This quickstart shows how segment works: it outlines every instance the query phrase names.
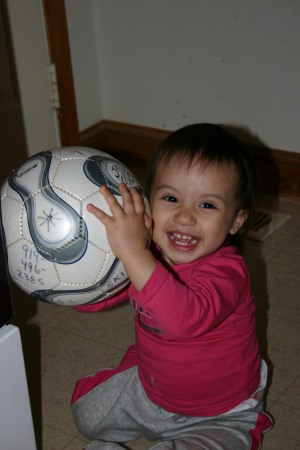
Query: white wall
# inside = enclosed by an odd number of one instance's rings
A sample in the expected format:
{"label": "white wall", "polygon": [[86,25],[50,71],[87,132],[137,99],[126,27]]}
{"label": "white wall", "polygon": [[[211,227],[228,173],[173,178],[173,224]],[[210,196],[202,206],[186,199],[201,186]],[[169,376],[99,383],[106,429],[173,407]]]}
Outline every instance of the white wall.
{"label": "white wall", "polygon": [[65,0],[65,5],[72,63],[74,84],[79,126],[80,130],[83,130],[103,119],[102,110],[102,102],[100,88],[100,82],[98,64],[98,57],[96,48],[96,44],[92,5],[90,0]]}
{"label": "white wall", "polygon": [[[300,0],[65,0],[68,22],[80,131],[103,119],[107,119],[171,130],[196,121],[214,121],[244,127],[268,146],[300,153],[300,66],[299,49],[300,35]],[[9,10],[29,154],[59,145],[54,112],[49,99],[48,75],[46,69],[47,60],[40,6],[42,0],[6,0]]]}
{"label": "white wall", "polygon": [[[196,121],[211,121],[245,128],[271,148],[300,152],[300,69],[299,46],[300,39],[299,0],[126,0],[67,0],[68,12],[78,19],[72,21],[70,33],[76,92],[78,99],[79,120],[81,129],[102,118],[146,126],[171,130]],[[90,101],[84,100],[84,92]],[[99,83],[95,83],[95,72]],[[99,62],[96,68],[94,58]]]}

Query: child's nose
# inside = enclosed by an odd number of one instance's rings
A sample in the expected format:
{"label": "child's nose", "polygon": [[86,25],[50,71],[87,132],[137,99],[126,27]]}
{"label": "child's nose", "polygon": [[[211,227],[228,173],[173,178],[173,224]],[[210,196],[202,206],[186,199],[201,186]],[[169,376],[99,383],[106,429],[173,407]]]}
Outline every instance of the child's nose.
{"label": "child's nose", "polygon": [[176,223],[183,225],[193,225],[196,223],[196,219],[194,214],[192,210],[188,208],[180,208],[176,213],[174,217],[175,224]]}

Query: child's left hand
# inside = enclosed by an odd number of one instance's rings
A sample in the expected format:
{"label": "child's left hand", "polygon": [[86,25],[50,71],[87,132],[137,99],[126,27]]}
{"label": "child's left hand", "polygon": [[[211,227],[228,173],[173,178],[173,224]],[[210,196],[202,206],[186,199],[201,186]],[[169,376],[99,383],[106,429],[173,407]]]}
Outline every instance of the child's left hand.
{"label": "child's left hand", "polygon": [[[99,190],[105,199],[110,209],[112,216],[108,215],[103,211],[91,204],[87,206],[88,211],[101,221],[106,228],[107,238],[112,251],[117,258],[121,259],[128,274],[131,280],[136,286],[140,284],[138,279],[135,284],[135,273],[139,267],[141,270],[141,265],[150,261],[150,271],[154,269],[155,263],[155,259],[149,250],[149,245],[151,240],[152,226],[152,220],[146,212],[144,203],[142,198],[135,188],[128,189],[125,183],[120,183],[119,188],[123,203],[123,208],[106,186],[101,186]],[[149,277],[149,272],[148,274],[145,279]]]}

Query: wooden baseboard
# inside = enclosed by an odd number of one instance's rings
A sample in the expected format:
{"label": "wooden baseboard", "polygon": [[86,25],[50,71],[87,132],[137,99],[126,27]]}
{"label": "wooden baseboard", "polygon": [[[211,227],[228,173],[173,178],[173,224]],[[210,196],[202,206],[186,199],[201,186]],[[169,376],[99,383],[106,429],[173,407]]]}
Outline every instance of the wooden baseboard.
{"label": "wooden baseboard", "polygon": [[[128,165],[134,166],[142,170],[144,169],[150,154],[157,144],[168,135],[170,131],[105,120],[104,120],[80,133],[80,145],[95,148],[108,152],[123,162]],[[300,153],[271,149],[261,146],[248,145],[249,150],[252,155],[257,166],[260,177],[260,191],[265,192],[270,194],[300,201]]]}

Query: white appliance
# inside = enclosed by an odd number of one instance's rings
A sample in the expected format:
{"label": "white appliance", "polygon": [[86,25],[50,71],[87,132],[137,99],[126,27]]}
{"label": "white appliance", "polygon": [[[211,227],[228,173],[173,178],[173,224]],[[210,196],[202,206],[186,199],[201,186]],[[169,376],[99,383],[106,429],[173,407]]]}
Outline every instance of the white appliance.
{"label": "white appliance", "polygon": [[0,418],[0,446],[1,450],[36,450],[36,446],[29,398],[27,384],[22,348],[19,330],[17,327],[10,325],[4,325],[0,330]]}
{"label": "white appliance", "polygon": [[2,233],[1,212],[1,204],[0,207],[0,450],[36,450],[36,445],[30,404],[24,362],[21,339],[19,329],[7,322],[13,317],[13,308],[7,264],[6,254],[4,246],[4,238]]}

